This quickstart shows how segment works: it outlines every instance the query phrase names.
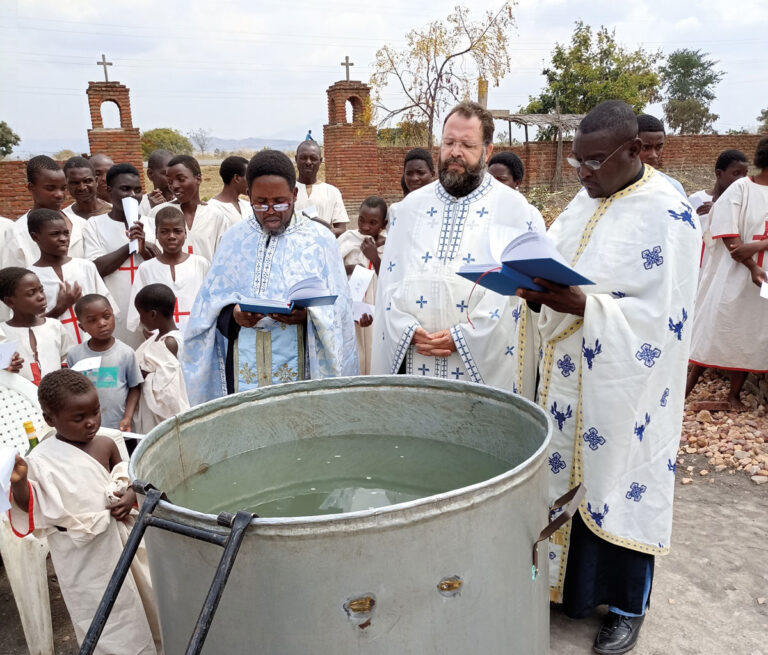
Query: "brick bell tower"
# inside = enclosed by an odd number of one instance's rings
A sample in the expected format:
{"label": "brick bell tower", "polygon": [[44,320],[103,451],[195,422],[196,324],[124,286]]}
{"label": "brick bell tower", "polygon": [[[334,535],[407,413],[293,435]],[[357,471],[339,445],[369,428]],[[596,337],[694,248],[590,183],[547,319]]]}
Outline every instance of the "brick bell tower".
{"label": "brick bell tower", "polygon": [[[90,81],[87,90],[92,126],[88,131],[89,148],[91,154],[102,153],[106,154],[117,163],[127,162],[133,165],[141,172],[143,169],[140,130],[133,127],[130,104],[129,89],[121,83],[114,81],[96,82]],[[105,128],[102,115],[102,105],[108,102],[114,103],[119,110],[120,122],[120,128]]]}

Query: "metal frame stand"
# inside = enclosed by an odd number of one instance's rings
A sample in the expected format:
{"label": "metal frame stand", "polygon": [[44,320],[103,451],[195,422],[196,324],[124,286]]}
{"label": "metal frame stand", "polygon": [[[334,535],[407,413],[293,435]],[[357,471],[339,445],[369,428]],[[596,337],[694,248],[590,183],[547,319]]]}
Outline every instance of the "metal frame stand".
{"label": "metal frame stand", "polygon": [[217,522],[220,526],[231,528],[229,535],[222,535],[212,530],[185,525],[152,515],[160,500],[167,500],[165,494],[151,485],[137,480],[132,485],[135,491],[146,496],[138,516],[80,649],[79,655],[92,655],[107,621],[140,543],[148,527],[153,527],[221,546],[224,550],[184,655],[199,655],[202,649],[223,592],[248,526],[255,515],[244,511],[238,511],[235,515],[224,512],[218,515]]}

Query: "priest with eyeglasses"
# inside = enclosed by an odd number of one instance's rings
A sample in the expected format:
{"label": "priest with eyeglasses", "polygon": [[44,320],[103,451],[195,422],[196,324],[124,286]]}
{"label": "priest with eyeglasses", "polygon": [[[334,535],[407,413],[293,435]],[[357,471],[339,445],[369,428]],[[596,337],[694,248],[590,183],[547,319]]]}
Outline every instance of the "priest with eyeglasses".
{"label": "priest with eyeglasses", "polygon": [[[183,365],[190,403],[194,405],[228,394],[284,382],[359,374],[351,301],[345,269],[333,234],[323,226],[295,214],[296,180],[293,163],[282,152],[266,150],[256,154],[247,165],[246,176],[253,215],[230,228],[223,236],[207,276],[194,303],[185,335]],[[288,313],[247,311],[243,306],[251,302],[287,300],[292,287],[312,278],[321,281],[328,296],[337,296],[332,304],[293,309]]]}

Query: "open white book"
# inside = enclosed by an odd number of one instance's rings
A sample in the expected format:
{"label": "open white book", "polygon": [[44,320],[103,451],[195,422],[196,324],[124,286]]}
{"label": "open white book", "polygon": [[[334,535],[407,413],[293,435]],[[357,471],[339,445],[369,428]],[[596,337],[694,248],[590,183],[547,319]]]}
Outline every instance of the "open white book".
{"label": "open white book", "polygon": [[331,294],[325,282],[316,276],[311,276],[293,285],[289,290],[287,299],[244,298],[239,303],[241,310],[254,313],[267,314],[271,313],[288,314],[295,308],[302,308],[334,304],[337,296]]}

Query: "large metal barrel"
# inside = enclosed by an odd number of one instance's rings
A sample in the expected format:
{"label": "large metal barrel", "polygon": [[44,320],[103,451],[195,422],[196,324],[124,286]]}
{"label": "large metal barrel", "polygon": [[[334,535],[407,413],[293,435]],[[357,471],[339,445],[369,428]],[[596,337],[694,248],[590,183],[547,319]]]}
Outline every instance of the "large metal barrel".
{"label": "large metal barrel", "polygon": [[[549,645],[549,602],[546,545],[539,545],[539,575],[532,576],[532,546],[548,521],[546,455],[550,426],[542,410],[527,400],[501,390],[478,385],[406,376],[374,376],[301,382],[258,389],[204,404],[158,426],[142,441],[131,459],[131,476],[167,491],[215,463],[268,445],[331,435],[398,435],[413,439],[428,438],[470,447],[510,462],[509,471],[478,484],[396,505],[345,514],[292,518],[255,518],[249,526],[213,623],[203,652],[272,655],[464,655],[468,653],[546,655]],[[150,527],[145,537],[154,587],[157,593],[166,653],[183,653],[222,551],[216,546]],[[227,533],[213,517],[162,501],[155,515]]]}

